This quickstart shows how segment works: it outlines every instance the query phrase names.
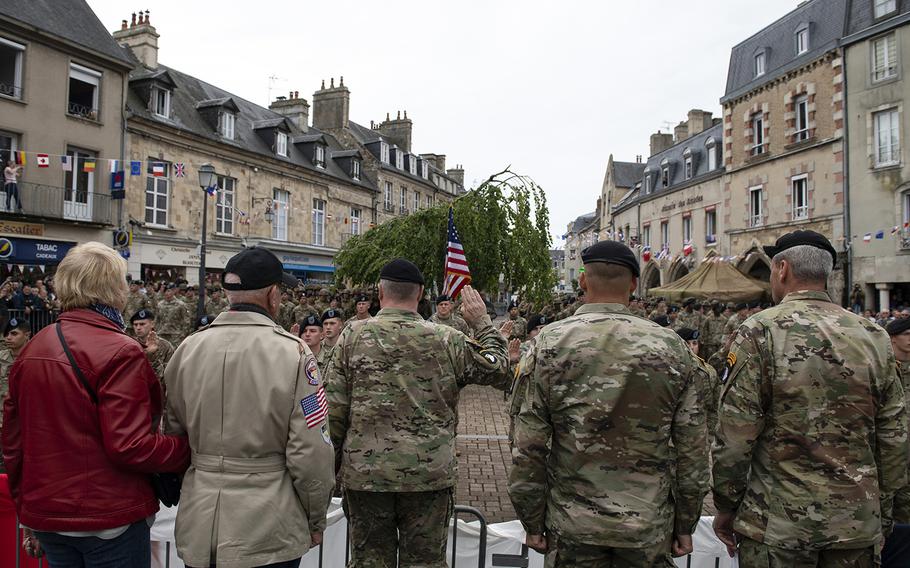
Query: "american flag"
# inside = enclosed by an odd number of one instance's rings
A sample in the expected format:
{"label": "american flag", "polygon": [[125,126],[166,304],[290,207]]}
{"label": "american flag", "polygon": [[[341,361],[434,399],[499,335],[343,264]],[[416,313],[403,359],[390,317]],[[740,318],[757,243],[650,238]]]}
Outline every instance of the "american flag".
{"label": "american flag", "polygon": [[328,413],[328,407],[324,389],[321,385],[316,392],[302,399],[300,403],[306,419],[307,427],[311,428],[322,425],[326,418]]}
{"label": "american flag", "polygon": [[463,248],[454,223],[454,211],[450,206],[448,217],[448,237],[445,267],[445,280],[442,293],[454,300],[460,292],[463,287],[471,282],[471,276]]}

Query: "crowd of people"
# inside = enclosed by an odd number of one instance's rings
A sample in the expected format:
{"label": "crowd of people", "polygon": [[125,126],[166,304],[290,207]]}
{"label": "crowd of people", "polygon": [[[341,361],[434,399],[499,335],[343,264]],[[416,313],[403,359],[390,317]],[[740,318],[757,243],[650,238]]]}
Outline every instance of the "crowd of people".
{"label": "crowd of people", "polygon": [[[585,249],[579,291],[537,305],[516,297],[501,324],[494,326],[488,301],[468,285],[457,298],[429,295],[420,269],[404,258],[385,264],[377,287],[348,289],[301,285],[269,250],[252,246],[229,260],[219,283],[208,283],[205,316],[195,318],[198,289],[184,282],[147,283],[128,277],[123,259],[107,246],[91,242],[72,249],[49,282],[5,282],[0,293],[9,311],[0,366],[4,390],[2,452],[28,551],[47,555],[51,566],[150,566],[149,525],[160,502],[175,501],[173,486],[180,487],[175,543],[188,567],[298,566],[303,553],[321,543],[330,497],[341,494],[351,536],[350,566],[445,566],[446,533],[454,502],[459,391],[468,384],[489,385],[506,393],[513,457],[509,493],[530,547],[547,554],[549,566],[663,566],[694,549],[691,536],[709,489],[716,509],[715,532],[744,566],[873,566],[885,541],[884,565],[901,566],[910,523],[908,404],[910,369],[910,309],[872,316],[839,308],[824,290],[836,256],[829,242],[817,233],[797,230],[770,246],[772,304],[635,298],[639,268],[633,253],[622,243],[602,242]],[[56,314],[38,333],[26,317],[43,311]]]}

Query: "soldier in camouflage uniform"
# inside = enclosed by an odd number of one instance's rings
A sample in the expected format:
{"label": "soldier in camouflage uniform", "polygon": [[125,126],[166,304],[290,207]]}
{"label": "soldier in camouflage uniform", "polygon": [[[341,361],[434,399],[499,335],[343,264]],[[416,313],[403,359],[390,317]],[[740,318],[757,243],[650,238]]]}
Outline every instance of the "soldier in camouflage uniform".
{"label": "soldier in camouflage uniform", "polygon": [[701,323],[701,319],[700,314],[696,313],[694,309],[697,302],[694,298],[688,298],[683,303],[683,310],[678,313],[675,321],[671,327],[678,331],[679,329],[688,328],[696,330],[700,329]]}
{"label": "soldier in camouflage uniform", "polygon": [[464,319],[454,312],[454,303],[449,296],[443,294],[436,297],[436,311],[429,319],[430,322],[451,327],[460,331],[466,335],[471,336],[471,328]]}
{"label": "soldier in camouflage uniform", "polygon": [[222,289],[217,287],[212,289],[209,299],[205,305],[205,310],[206,314],[210,314],[216,316],[225,311],[229,310],[230,306],[229,302],[226,297],[224,297]]}
{"label": "soldier in camouflage uniform", "polygon": [[[700,337],[701,351],[700,355],[703,359],[708,360],[716,353],[720,350],[723,344],[723,332],[726,322],[720,314],[720,306],[715,304],[705,317],[700,332]],[[721,355],[726,356],[726,351]]]}
{"label": "soldier in camouflage uniform", "polygon": [[732,556],[738,545],[741,568],[776,566],[871,567],[875,564],[875,547],[890,530],[891,496],[906,483],[909,452],[904,396],[890,343],[883,329],[833,303],[825,289],[837,253],[826,237],[811,231],[798,231],[785,235],[765,250],[771,260],[771,293],[778,305],[748,319],[737,331],[724,373],[717,429],[713,449],[713,492],[716,508],[715,531]]}
{"label": "soldier in camouflage uniform", "polygon": [[692,552],[692,536],[708,486],[708,474],[705,418],[697,386],[704,372],[678,335],[632,314],[627,307],[630,293],[636,289],[640,266],[633,252],[622,243],[602,240],[581,252],[585,268],[580,284],[587,292],[587,303],[573,316],[546,327],[537,337],[535,347],[522,359],[519,387],[527,389],[515,426],[512,470],[509,477],[511,501],[527,533],[527,544],[540,552],[549,548],[552,567],[665,567],[669,553],[678,556]]}
{"label": "soldier in camouflage uniform", "polygon": [[299,323],[294,324],[291,329],[291,332],[299,336],[310,349],[317,361],[317,365],[321,373],[324,375],[331,353],[331,349],[322,349],[322,342],[324,338],[323,326],[320,318],[314,315],[308,315]]}
{"label": "soldier in camouflage uniform", "polygon": [[[128,295],[126,304],[122,313],[123,319],[128,321],[132,316],[140,310],[151,308],[151,302],[146,294],[142,293],[141,289],[143,282],[138,280],[134,280],[130,282]],[[132,329],[127,331],[131,333]]]}
{"label": "soldier in camouflage uniform", "polygon": [[511,335],[508,339],[518,339],[523,342],[527,337],[527,327],[528,323],[526,319],[519,314],[519,308],[516,302],[512,301],[509,306],[509,320],[513,322],[513,326]]}
{"label": "soldier in camouflage uniform", "polygon": [[735,313],[729,318],[724,327],[722,343],[726,343],[734,337],[738,328],[742,325],[749,316],[749,307],[747,303],[738,303],[735,308]]}
{"label": "soldier in camouflage uniform", "polygon": [[708,435],[709,443],[716,428],[717,420],[717,407],[720,394],[720,384],[717,378],[716,370],[706,362],[698,356],[700,348],[700,334],[698,330],[690,328],[682,328],[677,330],[677,334],[683,339],[705,372],[703,376],[704,380],[702,387],[701,397],[705,402],[706,419],[708,430]]}
{"label": "soldier in camouflage uniform", "polygon": [[372,317],[369,312],[369,310],[371,303],[369,296],[361,294],[356,297],[355,308],[355,314],[346,321],[345,326],[355,321],[361,321]]}
{"label": "soldier in camouflage uniform", "polygon": [[380,273],[379,297],[382,308],[375,317],[346,326],[334,351],[326,374],[331,436],[337,452],[341,452],[341,472],[352,545],[350,568],[409,566],[425,568],[445,568],[447,529],[452,512],[457,461],[455,455],[455,407],[459,390],[467,384],[493,384],[505,389],[507,363],[505,341],[493,326],[480,295],[468,285],[462,291],[464,317],[475,331],[476,341],[450,327],[424,321],[416,310],[423,293],[423,278],[417,266],[403,259],[395,259],[384,266]]}
{"label": "soldier in camouflage uniform", "polygon": [[[0,351],[0,402],[4,399],[8,392],[8,379],[12,365],[19,354],[31,337],[31,326],[29,321],[23,318],[19,318],[13,317],[6,322],[3,335],[4,339],[4,347]],[[0,424],[2,424],[2,415],[0,415]]]}
{"label": "soldier in camouflage uniform", "polygon": [[176,287],[172,283],[165,289],[164,298],[158,305],[158,311],[156,323],[158,336],[167,340],[176,348],[189,333],[191,322],[191,316],[186,304],[176,298]]}
{"label": "soldier in camouflage uniform", "polygon": [[166,388],[164,380],[164,374],[167,366],[176,348],[167,340],[158,336],[155,330],[155,316],[153,312],[144,309],[137,312],[129,319],[136,338],[144,349],[147,358],[161,384],[162,392],[166,399]]}
{"label": "soldier in camouflage uniform", "polygon": [[[904,391],[906,407],[910,410],[910,318],[906,317],[894,320],[887,325],[886,330],[890,337],[893,349],[900,371]],[[895,494],[893,516],[894,524],[910,524],[910,486],[906,486]]]}
{"label": "soldier in camouflage uniform", "polygon": [[292,310],[292,317],[295,323],[300,324],[309,316],[313,315],[320,319],[321,314],[316,312],[315,308],[309,302],[310,298],[305,295],[305,292],[301,292],[297,306]]}

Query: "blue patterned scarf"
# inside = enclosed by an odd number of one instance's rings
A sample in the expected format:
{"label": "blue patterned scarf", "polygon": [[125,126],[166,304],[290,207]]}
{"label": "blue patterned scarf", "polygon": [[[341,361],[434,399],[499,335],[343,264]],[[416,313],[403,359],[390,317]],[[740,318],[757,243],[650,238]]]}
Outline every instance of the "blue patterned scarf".
{"label": "blue patterned scarf", "polygon": [[125,324],[122,315],[120,311],[110,306],[98,303],[90,304],[89,308],[102,315],[115,324],[122,330],[125,329]]}

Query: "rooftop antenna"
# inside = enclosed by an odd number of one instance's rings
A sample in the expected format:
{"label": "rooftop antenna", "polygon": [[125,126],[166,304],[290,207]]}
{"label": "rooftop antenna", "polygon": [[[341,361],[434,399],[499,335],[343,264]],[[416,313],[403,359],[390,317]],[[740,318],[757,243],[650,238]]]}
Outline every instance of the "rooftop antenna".
{"label": "rooftop antenna", "polygon": [[675,126],[676,124],[670,121],[665,120],[662,122],[662,126],[663,124],[665,130],[672,134]]}
{"label": "rooftop antenna", "polygon": [[273,74],[268,77],[268,88],[267,105],[271,104],[272,100],[271,93],[277,82],[287,82],[287,79],[282,78],[274,74]]}

